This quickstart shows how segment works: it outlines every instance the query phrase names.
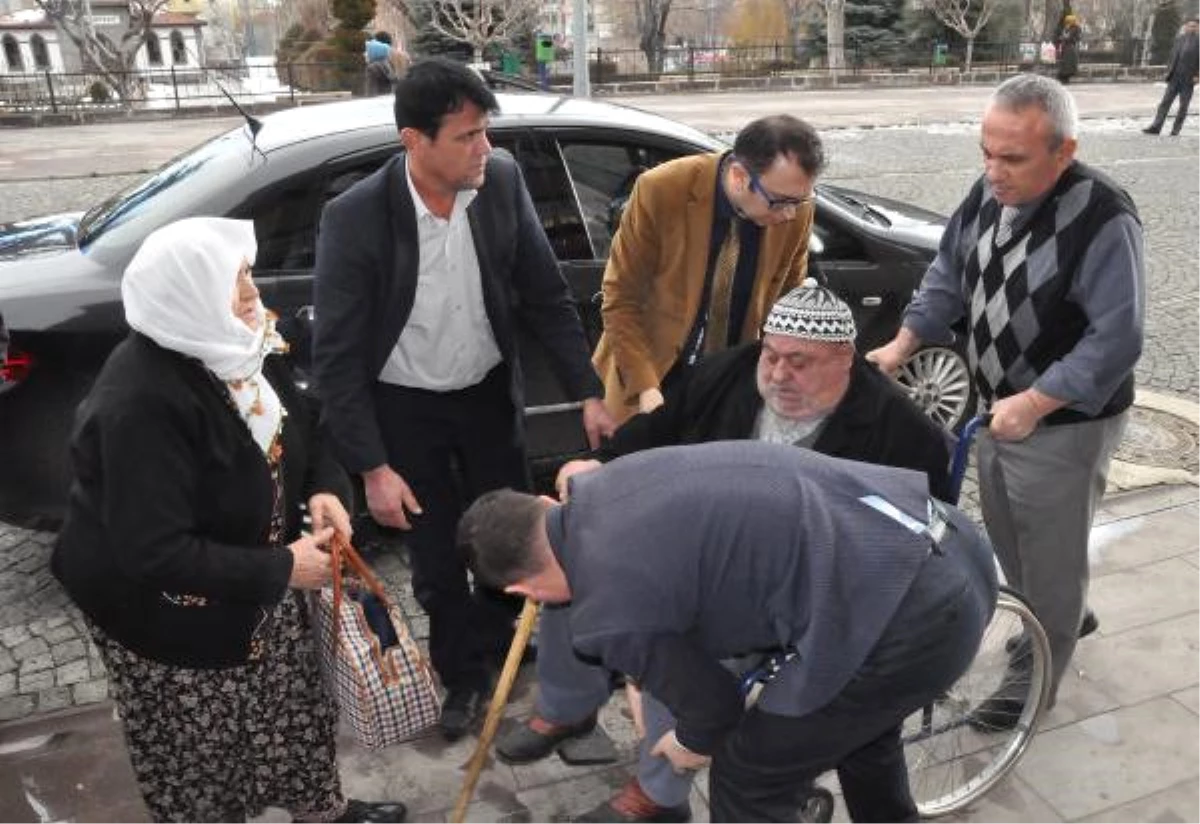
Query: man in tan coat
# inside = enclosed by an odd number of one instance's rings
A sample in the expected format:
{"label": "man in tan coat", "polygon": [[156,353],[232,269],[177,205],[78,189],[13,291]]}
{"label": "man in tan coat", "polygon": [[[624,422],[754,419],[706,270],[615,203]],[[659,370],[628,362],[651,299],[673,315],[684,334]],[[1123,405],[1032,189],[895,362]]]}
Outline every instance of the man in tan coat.
{"label": "man in tan coat", "polygon": [[808,241],[814,213],[813,185],[826,163],[821,139],[809,124],[788,115],[774,115],[751,122],[737,135],[732,152],[679,158],[644,173],[636,183],[614,239],[603,281],[603,316],[605,329],[593,359],[605,383],[605,403],[618,422],[640,411],[647,412],[662,403],[662,390],[680,373],[708,354],[756,338],[774,301],[805,280],[808,260]]}

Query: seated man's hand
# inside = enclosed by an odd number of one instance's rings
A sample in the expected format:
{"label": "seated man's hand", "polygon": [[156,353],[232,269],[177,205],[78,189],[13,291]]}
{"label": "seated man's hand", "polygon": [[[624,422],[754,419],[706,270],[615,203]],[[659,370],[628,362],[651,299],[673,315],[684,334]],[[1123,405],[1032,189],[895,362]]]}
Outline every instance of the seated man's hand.
{"label": "seated man's hand", "polygon": [[603,465],[599,460],[572,460],[563,465],[556,476],[555,487],[559,500],[565,502],[568,498],[568,479],[573,475],[598,469]]}
{"label": "seated man's hand", "polygon": [[711,757],[694,753],[679,742],[673,729],[662,736],[654,746],[650,754],[667,758],[671,763],[675,773],[698,770],[708,765],[711,761]]}
{"label": "seated man's hand", "polygon": [[664,397],[661,391],[657,388],[653,388],[642,391],[639,395],[639,413],[648,413],[661,406],[664,402]]}

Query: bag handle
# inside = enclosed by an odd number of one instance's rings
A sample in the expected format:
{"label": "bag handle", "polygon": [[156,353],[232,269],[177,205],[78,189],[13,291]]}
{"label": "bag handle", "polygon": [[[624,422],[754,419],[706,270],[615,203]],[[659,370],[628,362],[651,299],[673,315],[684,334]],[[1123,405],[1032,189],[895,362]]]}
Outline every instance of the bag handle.
{"label": "bag handle", "polygon": [[[333,612],[332,635],[335,643],[339,635],[341,610],[345,586],[344,578],[348,573],[358,578],[366,588],[380,600],[390,617],[394,606],[382,585],[350,541],[339,533],[335,533],[330,545],[332,564]],[[387,684],[392,685],[399,683],[400,674],[393,660],[383,655],[381,646],[376,640],[372,645],[372,654]]]}

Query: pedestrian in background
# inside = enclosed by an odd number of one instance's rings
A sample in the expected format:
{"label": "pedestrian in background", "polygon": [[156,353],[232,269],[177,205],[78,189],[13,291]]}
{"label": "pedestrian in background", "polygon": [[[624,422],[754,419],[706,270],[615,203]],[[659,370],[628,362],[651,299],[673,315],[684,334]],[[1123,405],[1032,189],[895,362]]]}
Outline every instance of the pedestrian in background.
{"label": "pedestrian in background", "polygon": [[480,715],[491,675],[508,651],[520,601],[481,586],[470,588],[464,559],[455,547],[455,530],[462,508],[482,492],[501,487],[526,488],[530,485],[525,450],[523,369],[517,347],[518,324],[543,344],[568,398],[582,403],[582,421],[592,448],[614,428],[601,400],[602,387],[591,364],[584,329],[515,159],[506,152],[493,152],[485,131],[498,101],[477,74],[464,65],[441,57],[417,61],[395,89],[395,117],[403,152],[328,204],[321,219],[314,277],[315,308],[314,365],[334,446],[347,469],[363,478],[368,508],[378,524],[403,530],[412,563],[413,592],[430,618],[430,656],[446,691],[440,727],[449,741],[464,735]]}
{"label": "pedestrian in background", "polygon": [[365,43],[364,57],[366,61],[365,76],[365,92],[367,96],[377,96],[392,93],[395,80],[395,73],[390,59],[391,55],[391,46],[379,40],[378,35]]}
{"label": "pedestrian in background", "polygon": [[[83,613],[110,678],[135,776],[148,809],[155,821],[244,821],[271,806],[284,808],[298,821],[403,821],[404,805],[348,801],[341,792],[335,749],[337,711],[318,670],[315,645],[296,590],[316,589],[330,582],[331,562],[322,546],[337,532],[349,535],[346,477],[321,443],[315,411],[299,393],[279,355],[285,349],[257,294],[249,269],[257,248],[251,221],[191,217],[149,233],[126,270],[120,286],[131,334],[113,351],[77,414],[71,450],[74,474],[67,515],[52,556],[52,570]],[[302,503],[312,517],[313,535],[301,535]]]}
{"label": "pedestrian in background", "polygon": [[[985,171],[950,219],[938,250],[892,342],[866,356],[891,374],[924,342],[951,342],[954,323],[966,321],[969,360],[980,396],[990,407],[994,420],[978,442],[978,477],[983,517],[1007,581],[1027,597],[1049,637],[1053,664],[1050,703],[1054,701],[1084,622],[1088,580],[1088,541],[1094,511],[1104,491],[1110,459],[1123,433],[1134,394],[1134,367],[1142,351],[1145,296],[1142,226],[1129,194],[1106,175],[1076,160],[1077,116],[1073,97],[1053,79],[1027,73],[1007,80],[994,92],[983,115],[981,144]],[[973,716],[981,728],[1008,728],[1015,724],[1022,704],[1003,685]]]}
{"label": "pedestrian in background", "polygon": [[731,152],[681,157],[643,173],[636,182],[615,235],[603,279],[603,333],[593,358],[605,384],[605,402],[618,423],[636,412],[649,412],[662,403],[663,393],[677,375],[710,353],[756,338],[774,301],[804,280],[808,269],[808,242],[814,214],[813,187],[826,162],[821,140],[810,124],[784,114],[754,120],[739,132]]}
{"label": "pedestrian in background", "polygon": [[1186,117],[1195,86],[1200,77],[1200,19],[1193,17],[1187,21],[1182,31],[1175,41],[1167,65],[1166,88],[1152,124],[1142,131],[1147,134],[1159,134],[1168,116],[1172,102],[1178,97],[1178,108],[1170,135],[1179,136]]}
{"label": "pedestrian in background", "polygon": [[1074,14],[1064,16],[1062,32],[1057,43],[1058,48],[1057,63],[1057,76],[1060,83],[1067,84],[1078,71],[1079,59],[1079,48],[1082,32],[1078,19]]}

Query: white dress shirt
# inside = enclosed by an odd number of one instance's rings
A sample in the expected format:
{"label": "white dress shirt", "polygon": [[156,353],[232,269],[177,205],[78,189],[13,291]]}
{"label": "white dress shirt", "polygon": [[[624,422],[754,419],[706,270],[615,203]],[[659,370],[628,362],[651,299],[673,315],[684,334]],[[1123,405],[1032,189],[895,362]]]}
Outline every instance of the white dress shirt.
{"label": "white dress shirt", "polygon": [[387,383],[436,391],[452,391],[478,384],[502,359],[484,305],[480,270],[466,211],[478,193],[474,190],[458,192],[448,220],[438,217],[429,210],[414,186],[406,158],[405,166],[406,178],[415,209],[419,243],[418,281],[412,311],[396,345],[379,374],[379,380]]}

